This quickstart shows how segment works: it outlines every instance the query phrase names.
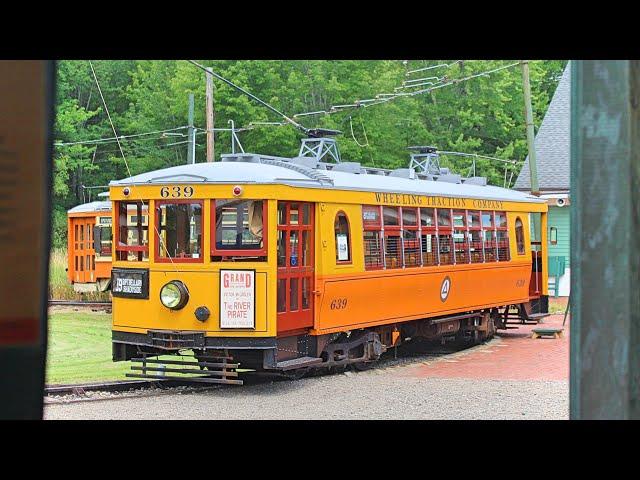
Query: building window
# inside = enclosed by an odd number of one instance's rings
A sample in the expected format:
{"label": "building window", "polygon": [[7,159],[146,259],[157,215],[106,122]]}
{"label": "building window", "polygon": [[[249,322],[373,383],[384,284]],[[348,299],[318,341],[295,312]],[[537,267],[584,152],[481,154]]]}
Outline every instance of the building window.
{"label": "building window", "polygon": [[266,237],[264,233],[267,214],[266,215],[267,202],[262,200],[219,199],[212,202],[213,217],[212,226],[212,236],[211,255],[225,257],[235,256],[240,257],[247,257],[266,256]]}
{"label": "building window", "polygon": [[551,227],[550,229],[549,240],[551,245],[557,245],[557,227]]}
{"label": "building window", "polygon": [[118,202],[116,219],[117,223],[117,232],[116,259],[120,261],[144,261],[148,260],[149,249],[148,244],[148,205],[140,201],[136,202]]}
{"label": "building window", "polygon": [[159,240],[156,247],[157,255],[156,259],[161,262],[168,261],[194,261],[203,262],[202,247],[202,217],[203,203],[199,201],[189,202],[159,202],[156,211],[158,235]]}
{"label": "building window", "polygon": [[517,216],[515,223],[515,230],[516,240],[517,252],[520,256],[525,254],[525,240],[523,224],[520,218]]}
{"label": "building window", "polygon": [[336,263],[351,263],[350,240],[349,224],[347,216],[344,212],[339,212],[336,216],[334,224],[336,256]]}

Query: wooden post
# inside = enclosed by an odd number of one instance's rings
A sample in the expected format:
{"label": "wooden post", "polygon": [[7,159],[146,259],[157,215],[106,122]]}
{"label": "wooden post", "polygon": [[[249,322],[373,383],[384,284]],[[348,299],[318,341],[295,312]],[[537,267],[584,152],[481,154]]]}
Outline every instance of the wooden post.
{"label": "wooden post", "polygon": [[536,155],[534,141],[535,137],[531,98],[531,91],[530,86],[528,61],[522,61],[523,88],[525,107],[525,118],[529,160],[530,178],[531,193],[534,195],[540,195],[537,173],[537,168]]}
{"label": "wooden post", "polygon": [[207,162],[213,162],[215,159],[215,134],[214,130],[215,122],[214,104],[213,93],[214,88],[213,81],[213,76],[208,72],[212,72],[212,68],[207,68],[206,79],[206,120],[207,136],[206,134],[207,142]]}
{"label": "wooden post", "polygon": [[640,419],[640,141],[640,61],[572,61],[571,112],[571,268],[571,285],[570,414],[572,419]]}
{"label": "wooden post", "polygon": [[194,94],[189,94],[188,115],[188,129],[187,136],[188,134],[187,145],[188,150],[187,157],[187,164],[191,164],[195,163],[195,139],[194,116]]}

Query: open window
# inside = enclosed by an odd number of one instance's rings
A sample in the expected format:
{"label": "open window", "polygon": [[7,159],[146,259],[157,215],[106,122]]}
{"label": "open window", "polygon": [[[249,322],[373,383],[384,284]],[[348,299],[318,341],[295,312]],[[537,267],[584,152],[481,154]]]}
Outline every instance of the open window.
{"label": "open window", "polygon": [[455,264],[455,252],[453,246],[453,237],[451,213],[451,209],[437,209],[438,238],[439,258],[439,264],[442,265]]}
{"label": "open window", "polygon": [[493,212],[489,211],[481,211],[482,227],[482,233],[485,262],[492,262],[497,261],[497,246]]}
{"label": "open window", "polygon": [[483,263],[484,261],[483,241],[481,223],[481,216],[479,211],[467,210],[467,219],[469,247],[471,263]]}
{"label": "open window", "polygon": [[418,267],[422,265],[421,253],[421,249],[419,237],[419,211],[417,208],[401,207],[402,219],[402,235],[404,258],[404,267]]}
{"label": "open window", "polygon": [[390,269],[399,268],[403,268],[403,256],[400,218],[400,208],[384,206],[383,208],[384,244],[385,268]]}
{"label": "open window", "polygon": [[435,214],[435,208],[420,208],[421,247],[423,263],[423,266],[431,266],[438,265],[438,253],[437,232]]}
{"label": "open window", "polygon": [[363,225],[364,229],[363,237],[364,259],[365,270],[371,270],[382,269],[384,265],[383,260],[382,231],[381,210],[381,206],[362,206]]}
{"label": "open window", "polygon": [[336,214],[334,225],[336,256],[336,263],[340,264],[351,263],[351,253],[350,232],[348,219],[345,213],[341,211]]}
{"label": "open window", "polygon": [[122,201],[117,203],[116,226],[117,235],[116,254],[116,259],[120,261],[147,261],[149,255],[148,232],[148,205],[140,201]]}
{"label": "open window", "polygon": [[510,256],[507,217],[505,212],[494,212],[496,235],[497,249],[498,261],[510,261]]}
{"label": "open window", "polygon": [[266,260],[267,252],[267,230],[266,226],[267,212],[267,201],[262,200],[220,199],[212,202],[211,253],[215,260],[241,260],[245,257],[250,257],[254,260]]}
{"label": "open window", "polygon": [[465,211],[455,210],[453,212],[453,223],[454,231],[453,235],[455,248],[455,256],[457,264],[465,263],[469,263],[469,246],[467,226],[467,221]]}
{"label": "open window", "polygon": [[156,243],[156,262],[203,263],[202,249],[203,245],[202,229],[203,202],[191,200],[176,200],[174,201],[157,201],[156,206],[156,225],[159,237]]}

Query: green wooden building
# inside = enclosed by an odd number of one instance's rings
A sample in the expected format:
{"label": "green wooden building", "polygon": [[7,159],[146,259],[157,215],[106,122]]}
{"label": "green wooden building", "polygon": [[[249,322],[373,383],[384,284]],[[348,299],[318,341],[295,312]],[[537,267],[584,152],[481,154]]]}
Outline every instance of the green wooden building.
{"label": "green wooden building", "polygon": [[[570,185],[570,61],[565,69],[540,127],[536,134],[534,143],[536,152],[539,186],[542,198],[546,198],[549,205],[548,226],[550,289],[550,295],[554,295],[563,296],[569,296],[570,286],[570,212],[571,204]],[[528,156],[514,186],[515,190],[530,191],[530,176]]]}

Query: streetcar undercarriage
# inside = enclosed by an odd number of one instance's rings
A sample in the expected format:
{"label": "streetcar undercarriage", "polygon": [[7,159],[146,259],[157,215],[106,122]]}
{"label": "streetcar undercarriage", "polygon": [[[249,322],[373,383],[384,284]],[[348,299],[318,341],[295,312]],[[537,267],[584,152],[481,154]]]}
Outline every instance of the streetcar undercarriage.
{"label": "streetcar undercarriage", "polygon": [[[113,331],[113,361],[131,360],[140,365],[132,367],[135,371],[131,376],[139,378],[169,378],[165,373],[183,373],[177,368],[172,368],[173,363],[188,367],[184,373],[214,376],[208,380],[214,383],[241,383],[235,372],[236,368],[279,373],[294,378],[298,377],[300,373],[319,368],[344,367],[351,365],[358,369],[366,368],[377,361],[388,350],[416,338],[444,343],[449,342],[470,345],[477,344],[489,339],[500,329],[515,328],[507,325],[537,322],[546,315],[545,301],[538,301],[441,317],[315,336],[303,334],[279,338],[264,338],[242,339],[206,337],[203,332],[169,331],[150,331],[145,335]],[[186,350],[191,350],[194,361],[152,360],[161,355],[178,355]]]}

